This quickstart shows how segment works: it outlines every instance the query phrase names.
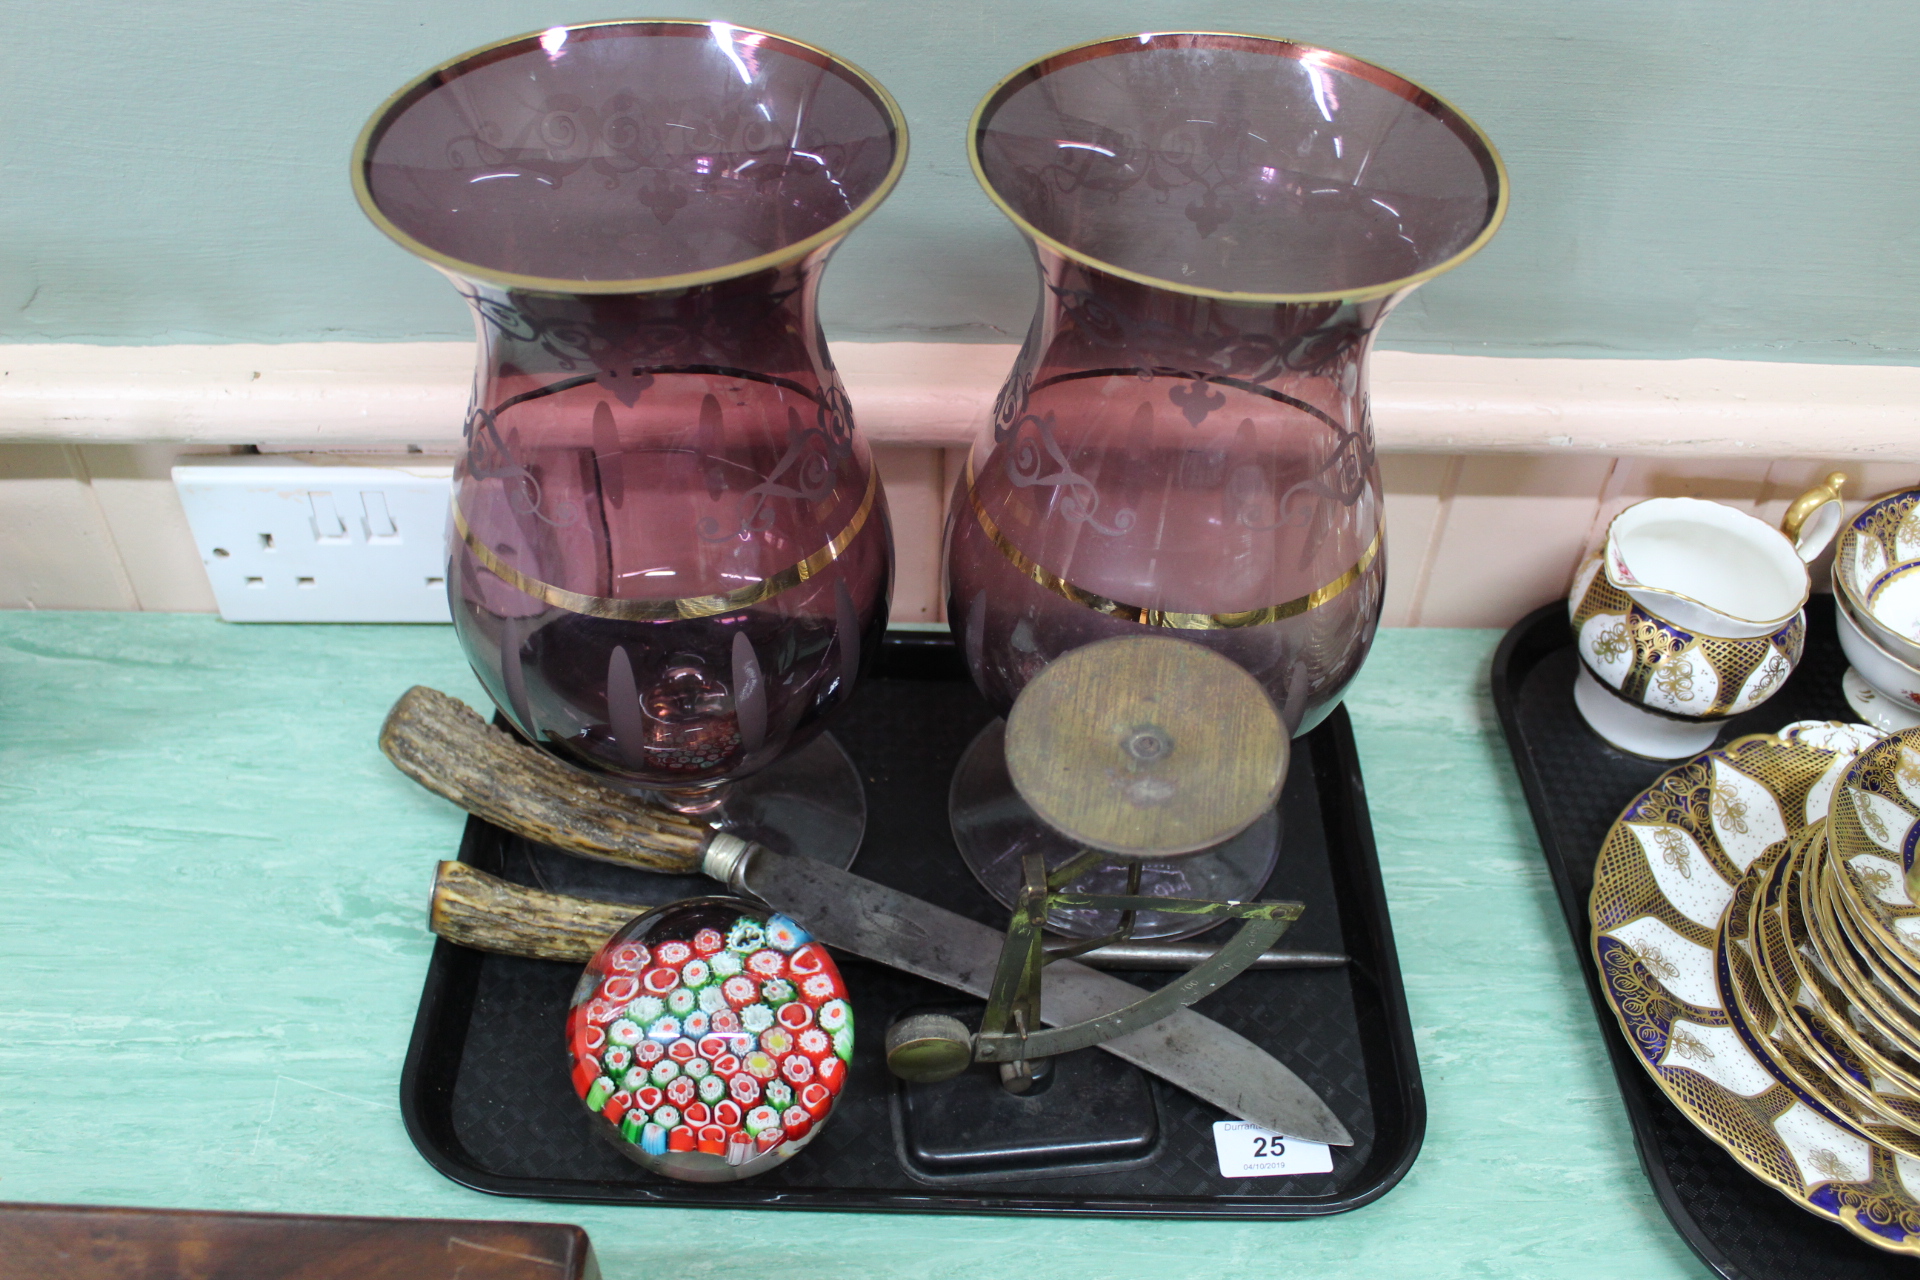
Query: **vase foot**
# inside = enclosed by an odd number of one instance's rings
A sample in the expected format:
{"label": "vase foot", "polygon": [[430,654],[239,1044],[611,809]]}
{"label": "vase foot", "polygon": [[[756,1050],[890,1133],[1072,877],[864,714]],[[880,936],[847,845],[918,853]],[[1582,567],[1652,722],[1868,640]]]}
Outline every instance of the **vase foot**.
{"label": "vase foot", "polygon": [[1583,663],[1575,679],[1574,700],[1583,719],[1599,736],[1620,750],[1655,760],[1669,760],[1690,757],[1710,748],[1725,720],[1701,721],[1677,720],[1636,708],[1601,686]]}
{"label": "vase foot", "polygon": [[[1084,847],[1044,824],[1013,788],[1004,756],[1005,720],[996,720],[978,734],[965,753],[950,787],[950,818],[954,839],[968,868],[995,899],[1011,911],[1021,884],[1023,855],[1032,850],[1041,852],[1049,868],[1057,868],[1084,852]],[[1277,862],[1280,832],[1278,813],[1271,808],[1238,836],[1211,848],[1173,858],[1143,861],[1141,892],[1146,895],[1214,900],[1257,899]],[[1120,925],[1118,912],[1056,909],[1048,916],[1048,931],[1073,938],[1094,938],[1113,932]],[[1176,939],[1190,937],[1218,924],[1218,919],[1195,920],[1187,914],[1139,912],[1132,937],[1139,939]],[[1126,894],[1129,862],[1117,855],[1075,880],[1072,888],[1087,893]]]}
{"label": "vase foot", "polygon": [[1842,676],[1842,691],[1849,706],[1862,721],[1880,733],[1889,734],[1920,726],[1920,714],[1897,703],[1874,687],[1850,665]]}
{"label": "vase foot", "polygon": [[728,784],[715,824],[721,830],[768,847],[778,853],[809,858],[843,869],[852,865],[862,840],[867,816],[864,789],[857,768],[832,735],[823,733],[807,746],[759,772]]}

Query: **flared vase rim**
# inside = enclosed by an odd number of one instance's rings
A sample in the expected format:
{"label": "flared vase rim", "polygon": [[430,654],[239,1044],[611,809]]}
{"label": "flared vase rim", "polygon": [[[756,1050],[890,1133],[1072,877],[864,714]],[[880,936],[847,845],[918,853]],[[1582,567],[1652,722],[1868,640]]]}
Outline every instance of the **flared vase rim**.
{"label": "flared vase rim", "polygon": [[[1120,279],[1172,293],[1246,305],[1357,303],[1401,294],[1460,265],[1486,245],[1501,226],[1511,200],[1508,172],[1498,149],[1480,126],[1448,99],[1379,64],[1334,49],[1290,38],[1228,31],[1164,30],[1107,36],[1061,48],[1026,63],[1003,77],[983,96],[969,120],[966,146],[972,173],[990,200],[1027,238],[1074,263]],[[1493,191],[1492,209],[1484,225],[1468,244],[1435,265],[1403,277],[1334,290],[1295,293],[1238,291],[1211,289],[1125,268],[1081,251],[1039,229],[1012,207],[986,173],[979,144],[987,118],[1015,91],[1053,71],[1097,58],[1140,49],[1151,41],[1206,41],[1209,47],[1264,52],[1296,61],[1308,55],[1322,55],[1322,65],[1361,78],[1425,109],[1466,143],[1490,174]]]}
{"label": "flared vase rim", "polygon": [[[679,18],[624,18],[558,24],[493,41],[458,54],[409,79],[374,110],[356,138],[350,160],[352,189],[362,211],[382,233],[418,258],[454,277],[519,292],[563,296],[664,293],[739,279],[801,261],[840,240],[884,202],[904,174],[910,145],[907,121],[896,100],[880,82],[856,64],[815,44],[762,28],[720,21]],[[367,179],[373,149],[399,115],[423,96],[460,75],[534,47],[556,30],[571,35],[617,28],[651,29],[644,34],[680,37],[714,33],[721,28],[770,40],[784,53],[795,54],[837,74],[865,92],[880,110],[892,135],[893,154],[887,171],[865,199],[827,227],[773,251],[697,271],[658,276],[606,280],[539,276],[505,271],[445,254],[402,229],[380,208]]]}

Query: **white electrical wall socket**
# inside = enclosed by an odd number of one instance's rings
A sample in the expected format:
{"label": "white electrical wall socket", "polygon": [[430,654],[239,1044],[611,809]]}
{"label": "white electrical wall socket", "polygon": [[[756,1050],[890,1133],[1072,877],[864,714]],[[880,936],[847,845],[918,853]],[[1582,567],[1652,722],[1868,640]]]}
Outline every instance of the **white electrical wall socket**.
{"label": "white electrical wall socket", "polygon": [[238,622],[449,622],[446,539],[452,469],[440,465],[411,468],[251,465],[236,458],[233,464],[175,466],[172,475],[223,619]]}

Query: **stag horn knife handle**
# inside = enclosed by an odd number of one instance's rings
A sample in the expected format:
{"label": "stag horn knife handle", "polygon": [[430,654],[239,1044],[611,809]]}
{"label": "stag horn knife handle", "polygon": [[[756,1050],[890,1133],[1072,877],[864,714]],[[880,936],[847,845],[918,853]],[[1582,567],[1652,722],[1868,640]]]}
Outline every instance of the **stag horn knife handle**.
{"label": "stag horn knife handle", "polygon": [[425,686],[414,686],[397,701],[384,722],[379,739],[381,749],[407,777],[494,825],[573,855],[671,874],[696,874],[710,830],[693,820],[633,798],[492,726],[459,700]]}
{"label": "stag horn knife handle", "polygon": [[442,861],[438,865],[432,896],[430,926],[433,933],[461,946],[498,953],[581,964],[590,960],[613,933],[649,907],[562,895],[510,883],[460,862]]}
{"label": "stag horn knife handle", "polygon": [[[498,953],[584,964],[616,929],[650,907],[554,893],[514,884],[459,862],[440,862],[432,895],[430,926],[433,933],[461,946]],[[1102,969],[1161,970],[1190,969],[1209,960],[1217,949],[1209,944],[1149,943],[1114,944],[1076,957],[1083,964]],[[1269,950],[1248,967],[1264,970],[1341,967],[1349,962],[1344,954]]]}

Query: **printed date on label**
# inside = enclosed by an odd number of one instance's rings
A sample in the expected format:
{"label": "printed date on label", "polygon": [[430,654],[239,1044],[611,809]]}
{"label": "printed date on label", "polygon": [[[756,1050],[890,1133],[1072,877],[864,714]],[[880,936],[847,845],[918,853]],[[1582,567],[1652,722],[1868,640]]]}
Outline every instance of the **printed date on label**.
{"label": "printed date on label", "polygon": [[1214,1124],[1213,1133],[1221,1177],[1231,1179],[1323,1173],[1332,1171],[1332,1152],[1327,1145],[1287,1137],[1244,1121],[1219,1121]]}

